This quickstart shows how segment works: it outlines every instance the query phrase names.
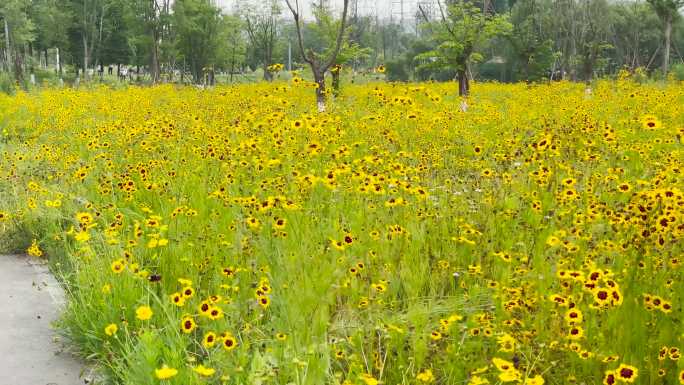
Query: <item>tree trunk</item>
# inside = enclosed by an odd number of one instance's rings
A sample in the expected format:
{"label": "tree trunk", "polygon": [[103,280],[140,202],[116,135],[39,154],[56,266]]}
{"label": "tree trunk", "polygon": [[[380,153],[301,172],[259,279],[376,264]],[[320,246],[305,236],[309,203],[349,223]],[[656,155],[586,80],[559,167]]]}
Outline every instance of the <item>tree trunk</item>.
{"label": "tree trunk", "polygon": [[23,86],[24,81],[23,70],[22,56],[18,53],[20,52],[15,52],[14,57],[14,65],[15,77],[18,82]]}
{"label": "tree trunk", "polygon": [[236,49],[234,43],[232,47],[232,52],[230,64],[230,83],[234,82],[233,81],[233,75],[235,68],[236,58],[235,53]]}
{"label": "tree trunk", "polygon": [[313,69],[314,80],[317,85],[316,92],[316,97],[317,109],[320,114],[326,111],[326,106],[325,83],[325,77],[323,72],[317,69]]}
{"label": "tree trunk", "polygon": [[83,62],[84,66],[83,71],[84,69],[84,77],[87,81],[88,77],[88,67],[90,59],[89,55],[88,44],[87,39],[84,32],[82,38],[84,49],[84,58]]}
{"label": "tree trunk", "polygon": [[340,71],[342,71],[338,68],[333,68],[332,72],[331,70],[332,79],[333,95],[337,97],[338,95],[339,97],[340,89]]}
{"label": "tree trunk", "polygon": [[159,82],[160,76],[160,68],[158,55],[157,44],[154,44],[151,54],[150,67],[150,75],[152,83],[155,84]]}
{"label": "tree trunk", "polygon": [[266,62],[264,62],[263,67],[263,73],[264,71],[263,77],[265,81],[272,81],[273,77],[273,75],[268,69],[269,64]]}
{"label": "tree trunk", "polygon": [[386,48],[386,39],[385,32],[384,30],[382,32],[381,39],[382,49],[383,59],[385,62],[387,57]]}
{"label": "tree trunk", "polygon": [[469,81],[467,73],[467,71],[464,67],[464,69],[460,69],[458,70],[459,92],[459,96],[464,97],[468,97],[469,93]]}
{"label": "tree trunk", "polygon": [[672,22],[672,15],[667,15],[665,21],[665,29],[664,33],[665,37],[663,59],[662,68],[664,77],[665,75],[666,77],[669,71],[670,51],[671,44]]}
{"label": "tree trunk", "polygon": [[593,57],[589,56],[585,56],[584,61],[584,80],[586,81],[587,85],[589,85],[593,77],[593,64],[594,60]]}
{"label": "tree trunk", "polygon": [[12,51],[10,42],[9,27],[7,20],[7,18],[4,18],[4,25],[5,39],[6,61],[6,65],[7,71],[11,71],[12,61]]}
{"label": "tree trunk", "polygon": [[153,84],[157,84],[160,78],[160,74],[161,70],[160,71],[159,54],[159,47],[158,34],[156,30],[153,30],[152,35],[152,42],[150,62],[150,76]]}
{"label": "tree trunk", "polygon": [[468,65],[467,61],[464,63],[462,63],[457,72],[458,76],[459,88],[459,95],[462,99],[461,100],[460,108],[462,112],[466,112],[468,108],[467,101],[469,94],[469,87],[470,89],[468,74]]}
{"label": "tree trunk", "polygon": [[35,80],[35,70],[33,62],[34,62],[34,58],[35,60],[33,46],[30,41],[28,44],[28,56],[31,60],[26,60],[26,50],[24,49],[22,53],[22,63],[24,66],[24,70],[29,72],[32,85],[34,84]]}
{"label": "tree trunk", "polygon": [[522,67],[523,77],[525,81],[525,82],[529,82],[529,68],[530,56],[526,54],[522,56]]}
{"label": "tree trunk", "polygon": [[[570,66],[570,76],[571,81],[575,82],[577,79],[577,70],[576,65],[570,65],[570,64],[569,60],[567,65]],[[576,40],[573,38],[571,42],[571,51],[570,58],[574,59],[577,55],[577,51]]]}

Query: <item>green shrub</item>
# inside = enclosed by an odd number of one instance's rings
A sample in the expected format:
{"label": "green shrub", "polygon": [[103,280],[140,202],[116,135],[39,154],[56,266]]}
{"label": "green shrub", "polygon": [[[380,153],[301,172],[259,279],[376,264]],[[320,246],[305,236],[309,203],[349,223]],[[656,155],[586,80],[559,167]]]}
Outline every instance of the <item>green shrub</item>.
{"label": "green shrub", "polygon": [[675,79],[679,80],[680,81],[684,81],[684,64],[680,63],[672,66],[671,72],[674,74]]}
{"label": "green shrub", "polygon": [[5,72],[0,72],[0,92],[1,92],[12,95],[15,91],[15,87],[14,80],[13,76],[9,73]]}
{"label": "green shrub", "polygon": [[405,61],[401,60],[393,60],[385,63],[386,71],[386,79],[389,81],[402,81],[407,82],[409,79],[409,74]]}

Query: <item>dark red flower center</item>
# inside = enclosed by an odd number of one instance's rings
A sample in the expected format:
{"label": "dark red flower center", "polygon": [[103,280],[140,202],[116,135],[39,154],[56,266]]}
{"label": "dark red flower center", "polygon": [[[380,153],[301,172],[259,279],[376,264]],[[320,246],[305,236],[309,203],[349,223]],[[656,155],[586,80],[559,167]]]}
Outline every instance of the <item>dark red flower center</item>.
{"label": "dark red flower center", "polygon": [[620,370],[620,376],[623,378],[627,378],[627,379],[632,377],[634,373],[632,369],[628,368],[624,368]]}

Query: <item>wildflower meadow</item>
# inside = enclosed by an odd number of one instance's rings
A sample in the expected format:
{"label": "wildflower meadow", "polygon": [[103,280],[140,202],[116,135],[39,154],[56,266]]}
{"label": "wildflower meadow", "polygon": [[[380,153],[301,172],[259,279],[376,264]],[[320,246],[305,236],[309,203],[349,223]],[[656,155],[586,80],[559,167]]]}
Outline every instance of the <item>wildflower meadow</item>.
{"label": "wildflower meadow", "polygon": [[370,83],[347,86],[321,114],[316,111],[309,81],[283,81],[202,89],[177,86],[56,88],[0,97],[0,245],[47,260],[66,290],[68,304],[57,326],[77,352],[101,372],[104,384],[394,385],[401,384],[684,384],[683,236],[684,232],[684,82],[638,84],[626,75],[616,80],[599,80],[589,92],[583,84],[562,81],[536,85],[473,83],[467,110],[461,109],[457,83]]}

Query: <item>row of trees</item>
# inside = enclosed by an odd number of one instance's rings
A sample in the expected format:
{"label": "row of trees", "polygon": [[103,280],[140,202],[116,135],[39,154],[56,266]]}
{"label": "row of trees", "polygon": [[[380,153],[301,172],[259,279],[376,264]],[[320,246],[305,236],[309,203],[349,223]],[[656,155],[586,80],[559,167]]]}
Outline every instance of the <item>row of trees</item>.
{"label": "row of trees", "polygon": [[120,71],[120,65],[146,68],[151,82],[158,82],[163,74],[175,69],[187,70],[195,81],[200,82],[205,68],[216,64],[237,66],[244,62],[248,44],[243,35],[243,22],[239,17],[224,14],[212,2],[204,0],[4,0],[0,4],[0,20],[4,28],[0,47],[2,51],[2,70],[13,73],[17,80],[22,81],[26,71],[33,71],[37,67],[47,68],[49,63],[60,73],[63,69],[63,64],[67,64],[87,77],[93,69],[115,64]]}
{"label": "row of trees", "polygon": [[316,83],[319,106],[324,106],[326,72],[332,77],[335,93],[339,86],[340,65],[346,65],[359,72],[386,62],[389,80],[426,79],[445,80],[458,78],[460,94],[467,95],[471,78],[476,74],[505,81],[565,78],[588,81],[597,75],[617,72],[621,68],[660,68],[662,73],[668,73],[673,57],[680,62],[684,48],[684,30],[680,11],[684,5],[684,0],[628,0],[621,2],[605,0],[439,0],[420,2],[413,23],[397,23],[358,13],[354,0],[343,0],[342,11],[334,15],[323,0],[313,7],[313,18],[304,21],[299,0],[268,0],[257,3],[239,0],[233,14],[226,14],[211,0],[3,0],[0,4],[2,70],[23,82],[25,74],[39,68],[53,68],[61,74],[65,65],[88,78],[93,68],[115,64],[145,68],[151,82],[186,74],[195,82],[202,82],[207,73],[222,70],[232,76],[245,68],[262,69],[264,79],[271,80],[273,63],[294,62],[294,66],[308,66]]}
{"label": "row of trees", "polygon": [[[673,48],[676,53],[677,62],[681,63],[684,50],[684,30],[680,10],[684,5],[684,0],[658,0],[619,2],[604,0],[516,0],[506,3],[484,0],[480,2],[459,1],[445,4],[438,2],[437,18],[431,18],[424,9],[418,8],[425,23],[425,35],[412,41],[405,54],[389,66],[412,70],[415,77],[424,79],[433,77],[452,78],[456,72],[462,93],[467,93],[467,75],[472,72],[472,65],[477,64],[480,74],[502,80],[533,80],[563,78],[589,81],[597,75],[616,73],[622,68],[635,69],[641,67],[651,71],[659,67],[661,75],[670,72]],[[674,27],[679,34],[673,45]]]}
{"label": "row of trees", "polygon": [[[162,75],[171,76],[175,71],[188,72],[195,82],[200,82],[209,68],[233,74],[246,67],[253,69],[261,68],[265,79],[271,80],[270,64],[286,62],[290,53],[294,62],[305,63],[307,59],[297,51],[297,25],[286,16],[285,4],[278,0],[269,0],[259,3],[241,2],[233,14],[226,14],[211,0],[3,0],[0,4],[0,49],[0,70],[12,73],[18,81],[23,81],[25,74],[39,68],[54,68],[60,73],[64,66],[87,77],[94,69],[112,64],[145,68],[152,82],[160,82]],[[316,23],[301,22],[302,32],[317,50],[327,43],[328,35],[338,22],[326,8],[316,12]],[[369,50],[358,49],[360,44],[350,42],[350,30],[346,29],[341,47],[349,59],[369,56]],[[364,38],[367,44],[375,46],[370,31],[366,30]],[[370,26],[370,17],[363,21]]]}

